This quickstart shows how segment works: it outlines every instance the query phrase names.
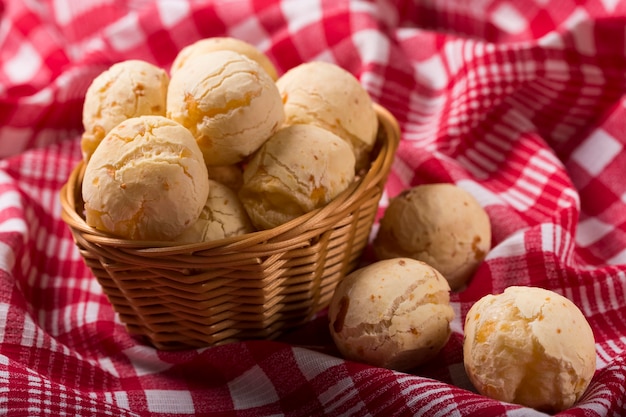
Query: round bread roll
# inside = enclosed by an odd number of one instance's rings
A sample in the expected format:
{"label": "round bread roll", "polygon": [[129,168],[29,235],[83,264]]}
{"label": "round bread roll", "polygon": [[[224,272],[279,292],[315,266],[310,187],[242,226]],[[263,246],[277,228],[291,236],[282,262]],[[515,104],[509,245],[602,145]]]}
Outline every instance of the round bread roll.
{"label": "round bread roll", "polygon": [[216,51],[229,50],[239,53],[258,63],[268,74],[274,81],[278,78],[277,70],[266,54],[265,54],[253,45],[240,39],[229,37],[213,37],[201,39],[183,48],[175,58],[170,70],[170,74],[173,74],[187,63],[192,58],[207,53]]}
{"label": "round bread roll", "polygon": [[243,170],[237,163],[232,165],[216,166],[211,165],[207,166],[209,178],[229,187],[237,192],[243,183]]}
{"label": "round bread roll", "polygon": [[249,233],[255,231],[236,193],[229,187],[214,180],[209,179],[209,195],[202,211],[197,221],[174,240],[181,243],[189,243],[206,242]]}
{"label": "round bread roll", "polygon": [[422,262],[409,258],[397,258],[376,262],[353,272],[340,281],[334,293],[329,306],[330,333],[338,349],[345,358],[395,370],[405,371],[422,364],[436,356],[447,342],[451,333],[450,324],[455,315],[449,301],[450,289],[448,283],[437,270]]}
{"label": "round bread roll", "polygon": [[370,161],[370,153],[376,141],[378,126],[378,119],[370,96],[354,75],[337,65],[325,62],[315,61],[298,65],[281,76],[276,83],[284,102],[286,124],[315,124],[332,132],[349,143],[355,154],[357,172],[367,168]]}
{"label": "round bread roll", "polygon": [[217,51],[196,56],[172,75],[168,89],[167,102],[167,116],[186,127],[191,131],[202,151],[207,165],[229,165],[239,163],[258,149],[284,122],[284,111],[280,95],[273,80],[257,63],[234,51]]}
{"label": "round bread roll", "polygon": [[197,144],[189,131],[177,123],[162,116],[140,116],[128,119],[112,129],[102,141],[86,165],[82,186],[82,194],[85,204],[86,223],[95,228],[123,238],[135,240],[172,240],[198,219],[209,193],[208,172]]}
{"label": "round bread roll", "polygon": [[243,174],[243,184],[239,191],[239,196],[255,227],[259,230],[270,229],[327,204],[348,187],[354,181],[354,156],[348,144],[340,138],[328,131],[313,125],[293,125],[282,128],[263,145],[253,156],[245,167]]}
{"label": "round bread roll", "polygon": [[167,91],[169,83],[169,77],[164,70],[152,64],[139,60],[127,60],[113,65],[94,79],[85,94],[82,118],[84,130],[81,140],[81,147],[84,160],[87,162],[105,135],[116,125],[129,118],[144,115],[158,115],[165,116]]}
{"label": "round bread roll", "polygon": [[460,290],[472,276],[491,248],[491,225],[487,213],[470,193],[453,184],[440,183],[416,186],[400,194],[391,200],[381,220],[373,243],[373,247],[378,258],[383,259],[398,257],[410,257],[427,263],[439,271],[448,281],[452,290]]}
{"label": "round bread roll", "polygon": [[499,295],[487,295],[477,301],[468,311],[465,322],[463,352],[466,371],[475,388],[482,394],[498,400],[515,403],[547,412],[555,412],[571,407],[581,396],[588,386],[595,372],[596,360],[594,337],[591,327],[577,306],[568,299],[552,291],[536,287],[511,286]]}

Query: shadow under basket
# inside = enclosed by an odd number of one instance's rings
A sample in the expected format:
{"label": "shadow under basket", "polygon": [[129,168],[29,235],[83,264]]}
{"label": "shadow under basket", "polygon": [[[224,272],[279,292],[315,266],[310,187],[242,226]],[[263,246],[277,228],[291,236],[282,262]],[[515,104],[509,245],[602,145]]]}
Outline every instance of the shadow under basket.
{"label": "shadow under basket", "polygon": [[308,213],[273,229],[207,242],[179,245],[170,242],[136,241],[117,238],[88,226],[83,216],[84,203],[80,194],[85,165],[80,161],[61,190],[62,217],[70,229],[80,253],[102,287],[105,294],[130,334],[143,336],[155,347],[162,350],[196,348],[252,339],[272,339],[306,322],[328,305],[338,281],[356,268],[369,236],[400,137],[397,121],[385,108],[375,105],[379,120],[379,132],[369,171],[326,206]]}

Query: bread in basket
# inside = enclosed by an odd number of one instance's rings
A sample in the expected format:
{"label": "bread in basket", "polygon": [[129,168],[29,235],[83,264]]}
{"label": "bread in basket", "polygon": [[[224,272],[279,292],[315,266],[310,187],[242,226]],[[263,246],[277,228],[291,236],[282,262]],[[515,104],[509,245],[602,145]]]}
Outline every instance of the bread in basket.
{"label": "bread in basket", "polygon": [[400,137],[399,127],[394,117],[380,105],[375,105],[379,123],[377,143],[371,157],[371,163],[368,172],[326,206],[308,213],[275,228],[208,242],[174,245],[170,242],[124,240],[101,232],[87,225],[84,219],[81,186],[85,165],[80,161],[61,190],[62,217],[70,229],[80,253],[100,284],[116,312],[131,334],[142,336],[158,349],[166,350],[202,347],[250,339],[272,339],[297,326],[302,325],[327,306],[338,282],[356,267],[367,243]]}

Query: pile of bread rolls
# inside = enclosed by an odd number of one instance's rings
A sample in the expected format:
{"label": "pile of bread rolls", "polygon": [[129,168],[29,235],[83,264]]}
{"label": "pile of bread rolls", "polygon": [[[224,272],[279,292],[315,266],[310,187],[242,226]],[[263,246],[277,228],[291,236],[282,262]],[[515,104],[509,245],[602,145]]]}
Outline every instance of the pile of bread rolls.
{"label": "pile of bread rolls", "polygon": [[327,204],[348,187],[362,170],[366,170],[378,131],[378,119],[370,96],[353,75],[335,64],[320,62],[306,63],[293,68],[280,77],[268,57],[250,44],[234,38],[204,38],[182,49],[168,71],[141,60],[128,60],[113,65],[93,80],[84,99],[81,149],[86,164],[82,187],[86,223],[92,227],[124,239],[169,241],[183,243],[208,241],[275,227]]}
{"label": "pile of bread rolls", "polygon": [[[378,130],[378,120],[370,96],[353,75],[335,65],[321,62],[304,63],[279,76],[271,61],[251,44],[232,38],[205,38],[181,50],[168,72],[147,62],[131,60],[115,64],[95,79],[85,95],[81,148],[86,165],[82,187],[86,224],[121,238],[196,243],[273,228],[329,203],[367,168]],[[345,358],[397,370],[410,370],[436,357],[448,341],[455,313],[450,302],[450,292],[463,290],[491,249],[491,227],[487,213],[470,193],[453,184],[430,184],[412,187],[391,200],[378,226],[372,246],[379,260],[348,275],[338,285],[328,308],[329,330],[340,352]],[[592,330],[581,311],[568,299],[552,291],[531,287],[510,287],[501,294],[481,297],[467,313],[464,326],[463,357],[468,377],[480,394],[550,412],[568,408],[582,396],[595,372],[595,345]]]}
{"label": "pile of bread rolls", "polygon": [[[455,315],[450,302],[450,291],[462,292],[489,252],[491,245],[491,228],[488,214],[469,192],[453,184],[440,183],[415,186],[391,199],[372,242],[377,261],[348,275],[337,287],[329,307],[329,330],[341,354],[350,359],[402,371],[409,371],[433,359],[446,345],[451,333],[450,324]],[[580,309],[567,298],[553,291],[536,287],[515,286],[507,288],[501,294],[488,294],[473,304],[464,319],[463,360],[468,377],[478,392],[495,399],[534,408],[546,412],[558,412],[574,405],[587,389],[595,372],[595,344],[592,329]]]}

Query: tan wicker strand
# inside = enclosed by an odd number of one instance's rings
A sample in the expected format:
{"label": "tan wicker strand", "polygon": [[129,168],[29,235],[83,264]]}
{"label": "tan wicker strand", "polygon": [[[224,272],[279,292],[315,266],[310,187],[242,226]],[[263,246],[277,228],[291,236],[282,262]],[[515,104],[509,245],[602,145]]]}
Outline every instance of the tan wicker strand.
{"label": "tan wicker strand", "polygon": [[84,220],[81,187],[85,166],[81,161],[74,169],[60,193],[63,219],[71,231],[80,254],[98,281],[111,304],[130,333],[163,350],[196,348],[250,339],[273,339],[308,321],[329,303],[337,283],[357,266],[375,220],[378,207],[400,138],[399,127],[394,117],[383,107],[376,105],[379,122],[379,134],[369,170],[329,204],[275,228],[216,241],[179,245],[170,242],[132,241],[118,238],[89,227]]}

